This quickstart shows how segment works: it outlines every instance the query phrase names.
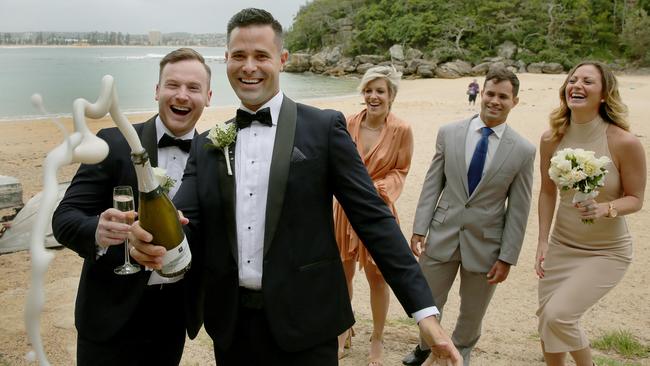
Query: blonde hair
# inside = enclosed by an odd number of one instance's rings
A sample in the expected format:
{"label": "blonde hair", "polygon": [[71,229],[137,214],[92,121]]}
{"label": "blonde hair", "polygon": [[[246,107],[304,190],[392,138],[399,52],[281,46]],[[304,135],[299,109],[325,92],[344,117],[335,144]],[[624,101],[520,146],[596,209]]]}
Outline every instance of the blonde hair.
{"label": "blonde hair", "polygon": [[358,87],[358,91],[362,94],[368,83],[377,79],[382,79],[386,80],[390,93],[391,99],[394,99],[397,93],[402,73],[397,71],[394,66],[376,66],[369,69],[365,72]]}
{"label": "blonde hair", "polygon": [[627,106],[622,102],[618,88],[618,82],[611,69],[601,62],[593,61],[583,61],[572,68],[569,72],[564,82],[559,90],[560,102],[560,106],[551,112],[549,121],[551,132],[548,140],[553,141],[561,139],[570,123],[571,115],[571,111],[568,107],[565,93],[568,82],[578,68],[587,65],[591,65],[597,68],[601,75],[601,83],[604,96],[599,108],[599,114],[606,122],[611,123],[629,132],[629,123],[627,119]]}

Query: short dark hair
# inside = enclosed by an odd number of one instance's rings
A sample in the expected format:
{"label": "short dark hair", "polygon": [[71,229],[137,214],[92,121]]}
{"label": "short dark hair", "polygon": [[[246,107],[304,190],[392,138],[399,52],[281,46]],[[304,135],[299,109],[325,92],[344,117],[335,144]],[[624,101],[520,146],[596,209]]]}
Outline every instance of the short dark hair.
{"label": "short dark hair", "polygon": [[229,21],[227,27],[227,41],[229,44],[231,33],[233,29],[255,25],[261,26],[270,25],[272,28],[280,45],[280,49],[282,49],[283,39],[283,32],[282,25],[274,18],[272,14],[265,10],[256,8],[246,8],[235,14]]}
{"label": "short dark hair", "polygon": [[513,95],[515,98],[518,94],[520,84],[518,79],[515,73],[504,67],[491,67],[486,75],[484,85],[484,89],[486,84],[490,80],[494,80],[494,83],[498,83],[502,81],[507,81],[511,82]]}
{"label": "short dark hair", "polygon": [[180,48],[169,53],[162,58],[160,62],[159,75],[159,81],[162,74],[163,69],[167,64],[174,63],[186,60],[195,60],[200,62],[204,67],[208,75],[208,86],[211,78],[211,71],[210,67],[206,64],[204,58],[201,54],[194,50],[190,48]]}

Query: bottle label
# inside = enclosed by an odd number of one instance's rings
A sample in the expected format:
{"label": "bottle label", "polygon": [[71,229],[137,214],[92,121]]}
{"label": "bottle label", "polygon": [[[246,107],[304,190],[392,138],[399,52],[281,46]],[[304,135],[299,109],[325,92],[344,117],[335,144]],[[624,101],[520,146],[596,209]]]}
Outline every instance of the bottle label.
{"label": "bottle label", "polygon": [[161,269],[157,271],[162,277],[175,277],[186,272],[190,267],[192,255],[186,237],[184,237],[182,242],[179,245],[172,249],[167,251],[163,258],[163,265]]}

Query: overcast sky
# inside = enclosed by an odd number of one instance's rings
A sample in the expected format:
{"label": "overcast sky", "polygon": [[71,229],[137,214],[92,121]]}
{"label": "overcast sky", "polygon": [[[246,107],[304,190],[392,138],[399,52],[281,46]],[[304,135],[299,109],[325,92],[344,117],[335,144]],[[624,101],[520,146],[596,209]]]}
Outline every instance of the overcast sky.
{"label": "overcast sky", "polygon": [[0,0],[0,32],[47,31],[112,31],[136,34],[143,34],[151,30],[159,30],[164,33],[177,32],[204,33],[225,33],[228,19],[241,9],[248,7],[256,7],[268,10],[277,18],[285,29],[289,28],[301,5],[308,4],[309,0],[134,0]]}

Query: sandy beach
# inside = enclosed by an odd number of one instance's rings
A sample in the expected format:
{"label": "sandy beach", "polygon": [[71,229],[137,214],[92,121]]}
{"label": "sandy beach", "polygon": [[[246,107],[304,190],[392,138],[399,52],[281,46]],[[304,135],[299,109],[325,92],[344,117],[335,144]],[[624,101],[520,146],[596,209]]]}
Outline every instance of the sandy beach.
{"label": "sandy beach", "polygon": [[[537,217],[537,198],[540,182],[538,155],[536,165],[532,204],[525,240],[518,265],[512,268],[508,280],[499,286],[483,323],[483,335],[472,356],[474,365],[543,365],[537,332],[537,281],[533,267],[538,232]],[[394,113],[412,124],[415,140],[415,151],[404,191],[397,205],[404,235],[410,238],[414,213],[423,180],[434,152],[436,132],[440,126],[478,113],[479,105],[468,107],[465,92],[472,77],[453,80],[435,79],[403,80],[393,108]],[[613,330],[628,330],[643,343],[650,346],[650,318],[647,305],[650,301],[650,216],[649,195],[646,189],[645,207],[639,212],[626,218],[634,240],[634,260],[622,282],[583,317],[583,323],[591,340]],[[42,319],[42,334],[50,362],[55,365],[73,365],[75,360],[76,332],[74,325],[74,304],[82,260],[71,249],[56,250],[46,281],[46,302]],[[63,133],[48,120],[0,122],[0,174],[18,178],[23,186],[24,203],[42,189],[42,163],[46,153],[62,141]],[[30,349],[23,323],[24,302],[29,283],[30,256],[27,251],[0,256],[0,365],[29,365],[24,356]],[[566,76],[562,75],[521,74],[520,104],[510,113],[508,124],[537,146],[542,133],[547,127],[548,114],[558,103],[558,89]],[[646,124],[650,94],[650,76],[620,75],[619,79],[622,99],[629,106],[632,129],[645,147],[647,161],[650,151],[650,124]],[[403,311],[396,299],[392,297],[385,337],[384,365],[399,365],[401,358],[417,343],[417,325]],[[372,323],[369,305],[368,285],[363,274],[356,274],[353,304],[357,321],[352,348],[340,364],[346,366],[366,365]],[[187,343],[181,365],[213,365],[212,342],[203,330],[198,338]],[[360,95],[305,101],[321,108],[338,109],[347,115],[363,109]],[[215,107],[206,110],[197,126],[200,132],[234,115],[235,107]],[[450,293],[442,325],[449,333],[453,328],[458,311],[457,283]],[[114,125],[109,118],[89,122],[92,132]],[[66,181],[72,178],[78,166],[67,166],[60,171],[59,180]],[[128,116],[132,122],[146,121],[150,114]],[[650,358],[626,361],[631,364],[650,365]],[[599,354],[616,360],[619,356],[595,351]],[[64,124],[71,131],[71,120],[65,120]],[[223,89],[228,85],[212,85]]]}

